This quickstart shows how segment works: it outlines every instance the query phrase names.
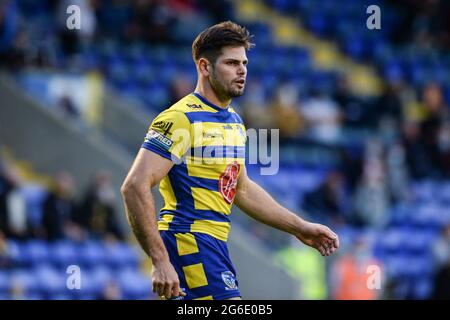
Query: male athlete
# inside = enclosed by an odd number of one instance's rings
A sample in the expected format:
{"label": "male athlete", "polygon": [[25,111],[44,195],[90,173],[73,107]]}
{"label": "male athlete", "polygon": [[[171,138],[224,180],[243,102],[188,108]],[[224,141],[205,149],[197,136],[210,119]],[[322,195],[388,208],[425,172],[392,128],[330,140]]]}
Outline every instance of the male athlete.
{"label": "male athlete", "polygon": [[[332,254],[339,246],[338,236],[325,226],[305,221],[279,204],[265,191],[247,176],[245,165],[245,128],[240,117],[230,106],[231,99],[243,95],[247,73],[247,61],[246,52],[251,46],[249,32],[243,27],[229,21],[212,26],[198,35],[191,47],[198,74],[198,81],[194,92],[188,95],[158,115],[151,124],[144,142],[121,188],[129,222],[142,248],[151,259],[153,289],[162,299],[241,299],[235,270],[228,253],[227,240],[230,227],[229,216],[233,202],[244,212],[256,220],[293,235],[305,244],[315,248],[324,256]],[[156,222],[156,209],[150,189],[158,183],[165,203]]]}

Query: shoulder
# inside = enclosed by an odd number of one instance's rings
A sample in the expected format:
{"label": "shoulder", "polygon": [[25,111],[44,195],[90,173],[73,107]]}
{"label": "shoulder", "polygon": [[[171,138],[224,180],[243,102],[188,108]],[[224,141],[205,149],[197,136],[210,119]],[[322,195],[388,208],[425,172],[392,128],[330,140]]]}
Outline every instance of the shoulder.
{"label": "shoulder", "polygon": [[184,113],[198,112],[205,111],[209,111],[207,107],[203,104],[201,102],[196,96],[192,94],[188,94],[170,107],[168,110]]}

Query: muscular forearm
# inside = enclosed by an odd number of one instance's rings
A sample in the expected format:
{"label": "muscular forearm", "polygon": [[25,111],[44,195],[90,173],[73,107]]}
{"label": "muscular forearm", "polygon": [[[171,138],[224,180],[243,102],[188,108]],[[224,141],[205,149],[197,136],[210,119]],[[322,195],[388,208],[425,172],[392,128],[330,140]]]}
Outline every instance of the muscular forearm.
{"label": "muscular forearm", "polygon": [[124,201],[128,220],[137,239],[143,249],[152,260],[153,264],[163,261],[168,261],[168,254],[157,228],[157,224],[153,197],[148,188],[132,186],[129,185],[122,188],[122,194]]}
{"label": "muscular forearm", "polygon": [[305,221],[279,204],[262,188],[251,180],[247,180],[244,186],[238,189],[236,196],[235,203],[240,209],[253,218],[263,223],[278,229],[295,235],[300,232]]}

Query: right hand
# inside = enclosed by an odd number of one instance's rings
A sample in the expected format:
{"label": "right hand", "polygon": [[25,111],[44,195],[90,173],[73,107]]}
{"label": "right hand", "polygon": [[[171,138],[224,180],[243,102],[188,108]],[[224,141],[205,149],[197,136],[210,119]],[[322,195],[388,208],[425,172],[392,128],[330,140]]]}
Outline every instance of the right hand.
{"label": "right hand", "polygon": [[152,270],[152,274],[153,292],[166,299],[170,299],[172,297],[185,296],[186,294],[180,290],[180,285],[178,276],[172,264],[168,260],[160,263],[154,264]]}

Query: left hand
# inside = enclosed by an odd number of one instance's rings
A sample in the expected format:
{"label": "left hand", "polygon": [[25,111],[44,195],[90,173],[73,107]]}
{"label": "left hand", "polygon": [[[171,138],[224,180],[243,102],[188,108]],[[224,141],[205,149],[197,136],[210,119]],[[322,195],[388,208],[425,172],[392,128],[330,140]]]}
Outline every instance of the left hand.
{"label": "left hand", "polygon": [[295,235],[301,242],[316,249],[320,252],[322,256],[330,256],[334,251],[338,249],[339,245],[339,238],[332,230],[325,226],[320,224],[312,223],[304,221],[301,229],[298,234]]}

